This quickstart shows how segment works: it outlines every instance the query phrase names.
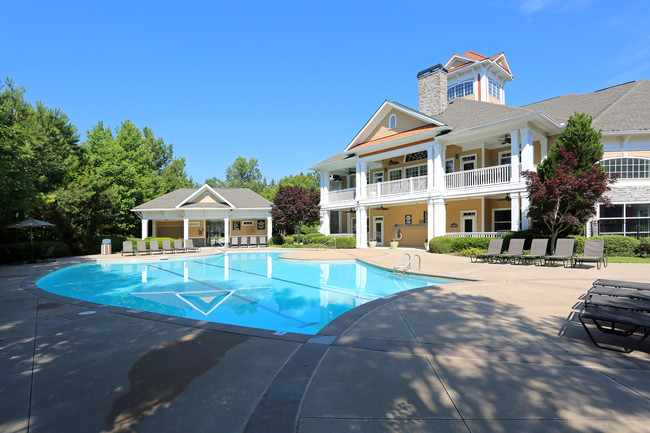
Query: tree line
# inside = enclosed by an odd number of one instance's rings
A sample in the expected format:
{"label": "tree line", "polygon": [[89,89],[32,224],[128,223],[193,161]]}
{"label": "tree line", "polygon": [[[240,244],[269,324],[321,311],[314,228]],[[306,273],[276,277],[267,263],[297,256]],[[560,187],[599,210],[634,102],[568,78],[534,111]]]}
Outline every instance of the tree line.
{"label": "tree line", "polygon": [[[0,243],[18,241],[23,234],[6,226],[29,217],[45,220],[56,225],[56,231],[43,231],[48,238],[64,241],[75,254],[85,253],[95,249],[104,235],[137,235],[140,231],[140,218],[129,209],[179,188],[188,188],[198,186],[187,173],[185,158],[173,155],[173,144],[167,144],[148,127],[139,128],[127,119],[113,129],[99,121],[86,134],[86,140],[82,143],[76,127],[63,111],[48,107],[39,101],[34,106],[25,100],[25,89],[8,79],[0,83]],[[316,174],[289,176],[278,181],[267,182],[259,169],[257,160],[240,157],[226,170],[225,181],[214,177],[205,182],[216,187],[247,187],[272,201],[281,185],[315,188],[318,184]]]}

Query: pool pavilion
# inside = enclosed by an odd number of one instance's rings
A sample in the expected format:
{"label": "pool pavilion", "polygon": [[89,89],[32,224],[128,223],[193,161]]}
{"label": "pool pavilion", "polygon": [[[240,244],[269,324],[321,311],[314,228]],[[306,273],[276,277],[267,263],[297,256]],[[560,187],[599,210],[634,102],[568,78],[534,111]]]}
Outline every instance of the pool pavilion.
{"label": "pool pavilion", "polygon": [[247,188],[214,188],[206,184],[198,188],[181,188],[135,207],[131,210],[142,218],[142,239],[149,237],[167,237],[187,240],[192,239],[195,246],[206,246],[218,244],[229,246],[236,237],[263,236],[270,238],[272,233],[271,202]]}

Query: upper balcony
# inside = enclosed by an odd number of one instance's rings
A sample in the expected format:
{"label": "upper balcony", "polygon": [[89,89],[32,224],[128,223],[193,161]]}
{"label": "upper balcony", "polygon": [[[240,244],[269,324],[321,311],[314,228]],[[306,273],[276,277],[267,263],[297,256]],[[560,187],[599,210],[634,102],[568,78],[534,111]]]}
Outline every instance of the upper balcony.
{"label": "upper balcony", "polygon": [[427,191],[427,176],[420,176],[418,177],[412,177],[405,179],[383,182],[374,183],[366,186],[366,197],[370,198],[374,198],[403,195],[404,196],[417,192]]}
{"label": "upper balcony", "polygon": [[449,190],[484,187],[489,186],[509,183],[511,179],[511,165],[508,164],[476,169],[444,174],[444,184],[446,189]]}

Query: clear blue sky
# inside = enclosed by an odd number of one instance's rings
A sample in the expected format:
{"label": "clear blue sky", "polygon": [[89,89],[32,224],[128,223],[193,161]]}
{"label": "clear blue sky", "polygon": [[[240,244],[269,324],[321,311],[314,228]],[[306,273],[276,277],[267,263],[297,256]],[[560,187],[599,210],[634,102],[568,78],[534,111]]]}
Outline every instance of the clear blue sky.
{"label": "clear blue sky", "polygon": [[261,171],[268,180],[301,172],[343,149],[386,98],[417,109],[417,72],[470,49],[488,56],[504,51],[516,79],[506,86],[506,103],[517,106],[568,93],[585,93],[629,81],[650,78],[650,2],[639,0],[613,2],[605,0],[452,1],[244,1],[106,1],[24,1],[2,2],[0,73],[26,88],[26,99],[62,109],[78,128],[82,138],[99,120],[114,128],[127,118],[140,127],[148,126],[167,143],[173,143],[175,155],[186,157],[188,174],[199,183],[211,177],[225,178],[225,169],[239,156],[258,158]]}

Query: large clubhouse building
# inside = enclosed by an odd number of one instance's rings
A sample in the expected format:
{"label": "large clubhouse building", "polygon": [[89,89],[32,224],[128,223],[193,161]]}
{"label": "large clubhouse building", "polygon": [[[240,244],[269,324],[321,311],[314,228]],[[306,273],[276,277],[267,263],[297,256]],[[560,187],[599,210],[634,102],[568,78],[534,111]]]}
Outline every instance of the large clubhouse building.
{"label": "large clubhouse building", "polygon": [[421,246],[435,236],[497,236],[502,232],[530,228],[530,222],[526,216],[529,205],[523,171],[534,170],[560,135],[570,116],[576,112],[584,112],[593,116],[593,127],[602,130],[604,150],[603,167],[608,172],[618,174],[619,178],[609,193],[613,206],[601,206],[596,217],[587,227],[587,234],[619,234],[639,236],[650,236],[650,81],[642,79],[586,94],[570,94],[519,107],[506,106],[505,85],[514,78],[503,53],[488,57],[469,51],[463,55],[455,54],[446,62],[418,73],[419,106],[417,110],[386,100],[343,151],[312,167],[321,175],[321,232],[325,234],[355,234],[358,248],[366,248],[370,239],[382,246],[393,238],[400,239],[400,246]]}

